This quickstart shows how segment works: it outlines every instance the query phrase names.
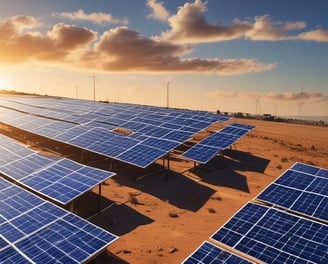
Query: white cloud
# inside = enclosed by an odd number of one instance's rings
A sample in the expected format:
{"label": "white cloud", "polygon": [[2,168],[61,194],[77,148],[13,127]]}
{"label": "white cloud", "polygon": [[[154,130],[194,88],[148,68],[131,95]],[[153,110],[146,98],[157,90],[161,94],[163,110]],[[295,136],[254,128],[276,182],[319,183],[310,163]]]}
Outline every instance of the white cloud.
{"label": "white cloud", "polygon": [[255,16],[253,20],[249,19],[243,21],[237,18],[233,19],[230,25],[211,24],[206,20],[205,13],[207,10],[207,3],[200,0],[195,0],[191,3],[186,3],[178,9],[177,13],[168,18],[170,29],[164,32],[159,36],[155,36],[154,39],[161,39],[173,42],[194,44],[232,40],[243,38],[253,41],[271,41],[294,40],[305,40],[323,42],[328,42],[328,31],[322,30],[316,30],[299,33],[299,31],[304,29],[307,24],[303,21],[274,21],[269,15]]}
{"label": "white cloud", "polygon": [[99,12],[97,13],[92,13],[88,14],[86,13],[81,9],[75,12],[71,12],[53,13],[53,16],[58,17],[66,18],[72,20],[77,20],[86,21],[100,25],[105,24],[121,24],[125,25],[129,23],[127,18],[116,18],[111,15],[111,14]]}
{"label": "white cloud", "polygon": [[147,5],[152,11],[152,13],[147,17],[151,17],[158,20],[165,21],[167,20],[169,16],[169,12],[167,10],[164,6],[163,2],[158,2],[155,0],[147,0]]}

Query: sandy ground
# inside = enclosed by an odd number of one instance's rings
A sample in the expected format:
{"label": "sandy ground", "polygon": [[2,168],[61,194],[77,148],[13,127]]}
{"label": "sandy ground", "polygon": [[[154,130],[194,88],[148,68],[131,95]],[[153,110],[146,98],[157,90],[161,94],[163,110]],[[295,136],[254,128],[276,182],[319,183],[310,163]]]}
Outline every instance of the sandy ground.
{"label": "sandy ground", "polygon": [[[171,174],[167,177],[166,172],[159,172],[140,179],[135,179],[141,175],[133,170],[123,171],[118,175],[108,180],[102,187],[102,197],[101,204],[102,208],[109,207],[101,213],[93,217],[91,221],[117,235],[121,238],[109,246],[107,252],[98,257],[94,262],[99,263],[180,263],[205,240],[206,240],[238,210],[247,202],[251,200],[277,177],[297,161],[328,168],[328,128],[253,120],[233,119],[233,122],[237,122],[256,125],[256,129],[246,136],[238,141],[232,150],[226,150],[222,165],[218,156],[205,166],[198,166],[194,167],[194,163],[180,158],[177,151],[171,155],[170,162]],[[84,217],[93,213],[97,207],[98,187],[93,191],[78,199],[75,211]],[[163,161],[159,161],[157,168],[161,170]],[[217,125],[212,129],[219,129],[223,125]]]}

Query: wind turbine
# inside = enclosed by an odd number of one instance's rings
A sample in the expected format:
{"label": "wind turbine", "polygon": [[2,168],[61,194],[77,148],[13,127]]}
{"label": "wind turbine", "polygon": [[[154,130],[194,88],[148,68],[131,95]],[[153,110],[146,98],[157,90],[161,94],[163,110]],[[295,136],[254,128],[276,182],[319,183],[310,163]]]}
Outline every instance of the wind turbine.
{"label": "wind turbine", "polygon": [[260,97],[259,97],[257,98],[256,99],[256,116],[257,114],[260,115]]}
{"label": "wind turbine", "polygon": [[86,77],[93,78],[93,101],[95,101],[96,93],[96,77],[94,73],[90,76],[88,76]]}
{"label": "wind turbine", "polygon": [[171,83],[171,79],[170,81],[167,81],[166,85],[167,99],[166,97],[167,101],[167,108],[169,108],[169,84]]}
{"label": "wind turbine", "polygon": [[298,115],[300,120],[301,118],[300,117],[300,113],[302,108],[305,103],[306,102],[300,101],[297,103],[298,109]]}

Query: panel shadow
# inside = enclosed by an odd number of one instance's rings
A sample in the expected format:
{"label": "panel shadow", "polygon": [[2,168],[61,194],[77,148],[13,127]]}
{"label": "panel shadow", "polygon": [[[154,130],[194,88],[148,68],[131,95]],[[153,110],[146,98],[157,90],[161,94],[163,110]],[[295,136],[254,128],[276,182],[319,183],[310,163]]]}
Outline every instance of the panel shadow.
{"label": "panel shadow", "polygon": [[93,216],[87,220],[106,230],[116,235],[120,236],[130,232],[138,227],[138,226],[145,225],[152,223],[153,221],[152,219],[142,214],[128,206],[124,204],[118,205],[102,196],[101,199],[101,208],[105,209],[98,214],[98,195],[92,192],[89,192],[77,199],[75,207],[75,211],[78,215],[86,217]]}
{"label": "panel shadow", "polygon": [[112,177],[117,183],[128,186],[149,194],[173,205],[179,208],[195,212],[199,210],[210,198],[216,191],[192,180],[180,174],[171,171],[169,177],[166,176],[166,172],[162,172],[143,177],[136,181],[131,180],[131,175],[123,174]]}
{"label": "panel shadow", "polygon": [[245,192],[249,193],[249,189],[246,176],[236,171],[251,171],[263,174],[270,161],[266,159],[252,155],[251,153],[241,151],[233,150],[226,150],[224,153],[224,158],[216,157],[210,161],[206,164],[195,167],[192,171],[195,175],[199,177],[204,182],[218,186],[228,187]]}

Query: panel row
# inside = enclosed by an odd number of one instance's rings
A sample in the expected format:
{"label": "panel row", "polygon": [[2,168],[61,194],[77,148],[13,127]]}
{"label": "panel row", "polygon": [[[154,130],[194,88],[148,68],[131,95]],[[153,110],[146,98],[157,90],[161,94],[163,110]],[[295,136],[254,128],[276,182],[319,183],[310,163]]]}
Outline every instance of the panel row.
{"label": "panel row", "polygon": [[0,177],[0,263],[71,263],[81,263],[86,261],[105,249],[110,244],[115,241],[118,237],[88,222],[81,218],[34,195],[21,188],[14,185]]}

